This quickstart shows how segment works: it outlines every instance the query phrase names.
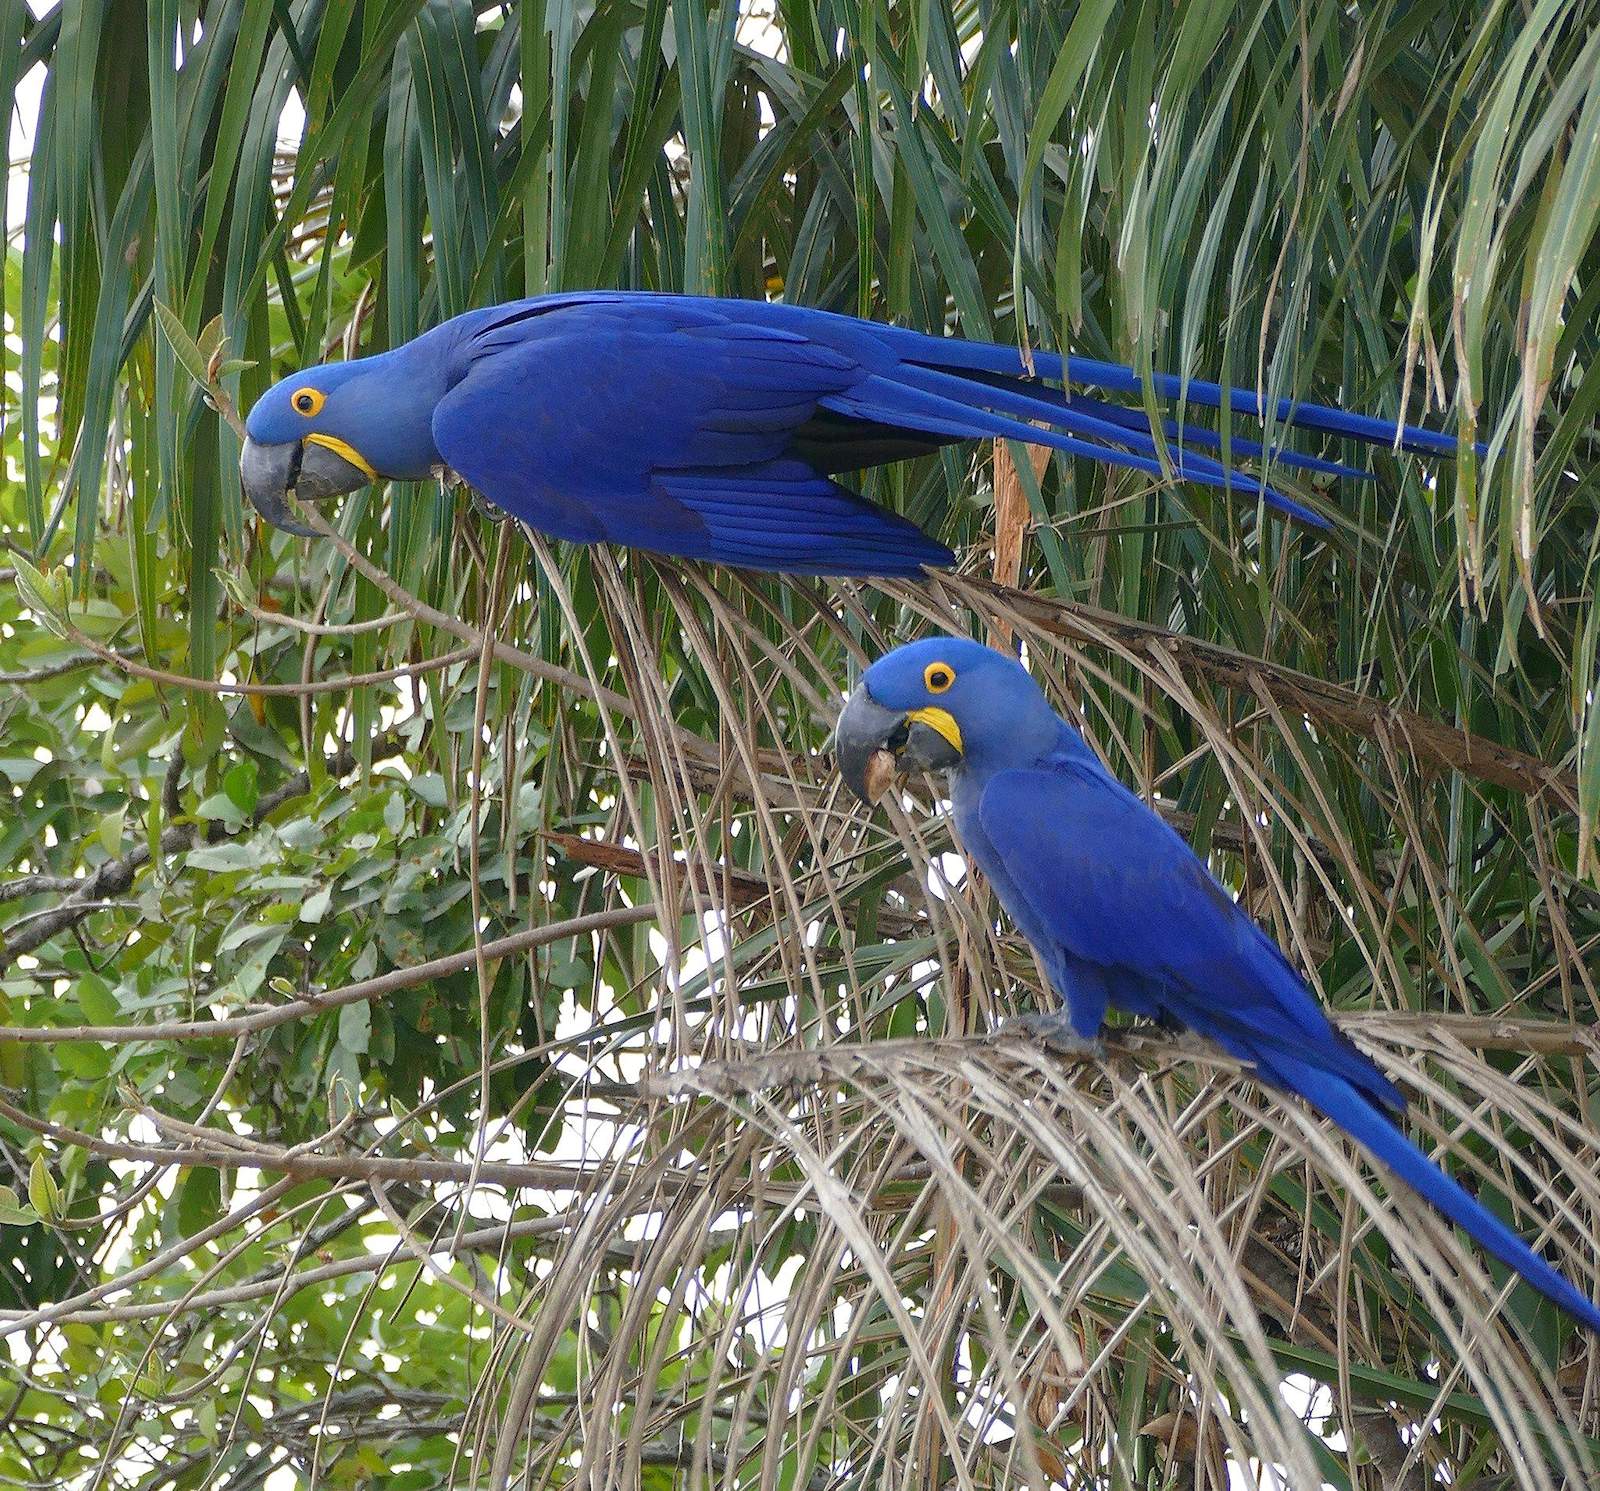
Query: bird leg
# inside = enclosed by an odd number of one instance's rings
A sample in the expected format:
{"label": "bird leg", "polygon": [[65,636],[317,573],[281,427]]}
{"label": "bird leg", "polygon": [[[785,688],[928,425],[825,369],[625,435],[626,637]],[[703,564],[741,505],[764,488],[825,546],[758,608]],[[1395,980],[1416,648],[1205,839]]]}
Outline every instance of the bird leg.
{"label": "bird leg", "polygon": [[512,516],[507,510],[492,503],[479,491],[447,468],[436,468],[440,488],[447,493],[453,485],[464,486],[468,492],[472,508],[478,517],[498,526]]}
{"label": "bird leg", "polygon": [[1053,1011],[1032,1013],[1013,1017],[1003,1022],[1000,1028],[1003,1033],[1023,1034],[1039,1040],[1061,1053],[1085,1060],[1104,1061],[1107,1053],[1104,1041],[1098,1037],[1088,1038],[1081,1036],[1073,1027],[1069,1009],[1064,1006]]}
{"label": "bird leg", "polygon": [[1177,1038],[1188,1033],[1187,1027],[1173,1016],[1164,1011],[1153,1016],[1142,1015],[1135,1017],[1128,1033],[1146,1041],[1156,1042],[1160,1041],[1175,1042]]}

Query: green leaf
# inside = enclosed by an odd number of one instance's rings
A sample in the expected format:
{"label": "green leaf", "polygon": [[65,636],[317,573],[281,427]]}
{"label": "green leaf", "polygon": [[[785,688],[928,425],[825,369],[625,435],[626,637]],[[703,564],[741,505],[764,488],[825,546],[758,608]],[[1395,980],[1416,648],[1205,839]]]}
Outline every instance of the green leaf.
{"label": "green leaf", "polygon": [[410,791],[425,803],[438,810],[446,806],[447,799],[446,789],[442,778],[436,773],[428,772],[411,778],[407,784]]}
{"label": "green leaf", "polygon": [[128,808],[126,804],[101,816],[97,828],[97,834],[102,846],[108,855],[114,857],[120,853],[122,845]]}
{"label": "green leaf", "polygon": [[185,1170],[178,1189],[177,1213],[181,1235],[188,1237],[203,1230],[217,1220],[223,1213],[220,1171],[209,1167],[199,1167]]}
{"label": "green leaf", "polygon": [[195,808],[195,816],[202,819],[219,821],[232,830],[240,829],[245,821],[245,813],[226,791],[207,795]]}
{"label": "green leaf", "polygon": [[255,762],[247,759],[232,766],[223,776],[223,791],[241,814],[248,816],[253,812],[259,797],[258,780],[258,769]]}
{"label": "green leaf", "polygon": [[331,904],[332,896],[331,887],[324,886],[315,891],[302,902],[299,909],[299,920],[314,924],[322,922],[327,915]]}
{"label": "green leaf", "polygon": [[22,554],[13,554],[8,557],[15,570],[15,584],[24,604],[37,620],[54,635],[64,639],[70,636],[67,619],[69,590],[67,581],[58,574],[47,576],[35,567]]}
{"label": "green leaf", "polygon": [[152,308],[165,338],[190,376],[203,388],[209,385],[207,357],[195,339],[191,337],[174,311],[158,300],[152,302]]}
{"label": "green leaf", "polygon": [[232,872],[256,869],[269,862],[270,852],[264,845],[228,842],[190,850],[184,858],[189,868],[219,872]]}
{"label": "green leaf", "polygon": [[76,981],[73,988],[74,995],[87,1023],[95,1025],[113,1025],[119,1023],[122,1016],[122,1007],[108,983],[96,974],[85,974]]}
{"label": "green leaf", "polygon": [[338,1034],[340,1045],[356,1055],[365,1054],[368,1050],[371,1032],[371,1009],[367,1002],[363,1000],[345,1004],[340,1008],[338,1022]]}
{"label": "green leaf", "polygon": [[64,1042],[55,1047],[55,1059],[62,1070],[86,1082],[94,1082],[107,1076],[111,1070],[112,1054],[110,1049],[95,1043],[73,1042]]}
{"label": "green leaf", "polygon": [[19,1226],[35,1226],[40,1220],[39,1214],[33,1207],[20,1204],[16,1191],[10,1185],[0,1185],[0,1225]]}
{"label": "green leaf", "polygon": [[28,1194],[31,1207],[46,1224],[62,1220],[60,1189],[42,1155],[36,1155],[30,1167],[28,1181]]}
{"label": "green leaf", "polygon": [[215,580],[240,610],[247,611],[256,604],[257,597],[253,589],[247,582],[245,575],[233,569],[219,566],[213,568],[212,573]]}

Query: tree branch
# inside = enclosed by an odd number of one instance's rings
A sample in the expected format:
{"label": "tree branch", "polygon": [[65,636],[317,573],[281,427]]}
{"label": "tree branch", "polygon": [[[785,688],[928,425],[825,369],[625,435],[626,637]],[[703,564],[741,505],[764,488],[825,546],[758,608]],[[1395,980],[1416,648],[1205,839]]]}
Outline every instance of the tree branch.
{"label": "tree branch", "polygon": [[[105,1044],[127,1044],[147,1041],[231,1038],[274,1027],[349,1004],[379,999],[399,990],[458,973],[474,965],[478,951],[472,947],[417,965],[404,967],[323,993],[239,1016],[216,1019],[154,1022],[149,1025],[52,1027],[0,1027],[0,1041],[53,1044],[65,1041],[87,1041]],[[502,958],[572,936],[633,925],[656,918],[654,904],[613,908],[525,930],[481,945],[485,959]]]}
{"label": "tree branch", "polygon": [[1136,654],[1166,654],[1209,681],[1237,690],[1292,703],[1313,718],[1370,738],[1385,736],[1401,741],[1416,759],[1531,796],[1553,796],[1575,811],[1577,799],[1576,774],[1510,746],[1447,725],[1400,706],[1227,647],[1074,602],[1028,593],[973,576],[940,576],[941,582],[959,596],[997,601],[1043,631],[1077,642],[1100,646],[1113,644]]}
{"label": "tree branch", "polygon": [[476,648],[464,647],[433,657],[359,674],[293,683],[220,682],[155,668],[99,644],[69,625],[66,629],[73,640],[91,651],[96,658],[128,674],[174,688],[220,696],[272,697],[277,696],[300,697],[308,695],[338,692],[413,677],[466,661],[476,655]]}
{"label": "tree branch", "polygon": [[12,672],[0,672],[0,685],[29,686],[94,664],[96,659],[93,655],[69,659],[35,669]]}
{"label": "tree branch", "polygon": [[[642,852],[611,841],[591,839],[560,831],[544,830],[541,836],[567,858],[579,864],[599,868],[608,874],[647,879],[651,863]],[[694,868],[698,890],[715,897],[726,889],[731,907],[738,909],[774,905],[777,888],[762,877],[721,864]],[[929,930],[925,916],[909,915],[880,906],[877,911],[877,926],[893,936],[906,936]],[[846,919],[853,921],[853,908],[846,906]]]}
{"label": "tree branch", "polygon": [[[71,891],[60,905],[41,914],[30,913],[20,931],[16,922],[0,933],[0,974],[19,956],[29,953],[127,891],[136,875],[152,858],[148,841],[140,841],[125,854],[104,862],[87,876],[70,878]],[[254,829],[286,802],[310,791],[309,773],[300,770],[259,799],[247,825]],[[30,876],[0,885],[0,903],[64,888],[63,877]],[[160,853],[167,857],[193,847],[201,838],[201,824],[175,822],[161,831]],[[351,773],[358,764],[354,749],[346,746],[325,761],[326,774],[337,779]],[[373,742],[372,759],[384,759],[401,753],[404,745],[394,736],[381,736]],[[162,794],[167,817],[175,817],[177,783],[170,765]],[[205,827],[204,842],[217,842],[230,835],[222,823],[214,822]],[[173,758],[181,770],[181,757]]]}

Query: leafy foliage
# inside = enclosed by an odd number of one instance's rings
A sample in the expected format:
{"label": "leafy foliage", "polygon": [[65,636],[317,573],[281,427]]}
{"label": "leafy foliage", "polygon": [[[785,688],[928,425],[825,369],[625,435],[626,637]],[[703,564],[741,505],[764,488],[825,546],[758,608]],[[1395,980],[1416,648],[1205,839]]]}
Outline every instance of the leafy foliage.
{"label": "leafy foliage", "polygon": [[[0,1322],[12,1349],[0,1473],[15,1483],[163,1488],[341,1485],[1115,1485],[1588,1485],[1599,1435],[1591,1343],[1364,1170],[1328,1134],[1201,1050],[1129,1034],[1104,1070],[1071,1068],[990,1027],[1043,995],[1033,960],[959,862],[919,786],[874,824],[839,796],[823,751],[840,684],[883,645],[933,625],[1013,637],[1118,770],[1178,821],[1417,1101],[1416,1130],[1592,1291],[1600,1197],[1592,1114],[1600,713],[1594,707],[1598,34],[1583,3],[1302,5],[1243,0],[731,5],[153,0],[0,10],[0,98],[31,125],[24,208],[6,236],[0,502],[0,907]],[[1293,489],[1340,518],[1323,537],[1201,489],[1134,477],[958,450],[871,478],[867,488],[962,551],[962,573],[921,587],[788,584],[544,544],[431,487],[357,494],[312,544],[258,528],[239,502],[229,412],[294,364],[391,344],[469,304],[608,283],[765,295],[1449,421],[1484,454],[1440,469],[1380,452],[1374,483]]]}

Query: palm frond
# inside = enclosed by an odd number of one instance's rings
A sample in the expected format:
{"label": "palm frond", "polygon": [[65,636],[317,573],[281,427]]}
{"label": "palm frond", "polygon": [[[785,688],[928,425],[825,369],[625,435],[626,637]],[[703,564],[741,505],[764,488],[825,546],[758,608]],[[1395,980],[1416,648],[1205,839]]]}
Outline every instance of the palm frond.
{"label": "palm frond", "polygon": [[[1595,1479],[1595,1355],[1571,1327],[1366,1168],[1339,1138],[1205,1049],[1125,1032],[1106,1067],[1074,1066],[993,1027],[1051,996],[921,783],[870,822],[839,791],[824,750],[841,689],[882,648],[933,627],[1011,639],[1116,770],[1190,837],[1371,1053],[1416,1095],[1415,1134],[1593,1292],[1598,1272],[1593,1106],[1600,716],[1595,709],[1595,37],[1586,6],[922,5],[310,4],[161,4],[0,14],[0,91],[31,123],[25,198],[7,226],[0,449],[0,769],[0,1081],[0,1323],[14,1349],[0,1472],[21,1484],[626,1486],[1581,1486]],[[923,586],[790,583],[545,543],[424,486],[352,497],[314,544],[255,529],[237,498],[235,434],[205,403],[244,406],[287,366],[395,343],[469,303],[610,283],[766,295],[1446,422],[1484,453],[1442,470],[1380,451],[1373,483],[1324,488],[1277,469],[1273,479],[1341,516],[1323,538],[1187,484],[957,449],[874,476],[865,487],[960,550],[961,571]]]}

